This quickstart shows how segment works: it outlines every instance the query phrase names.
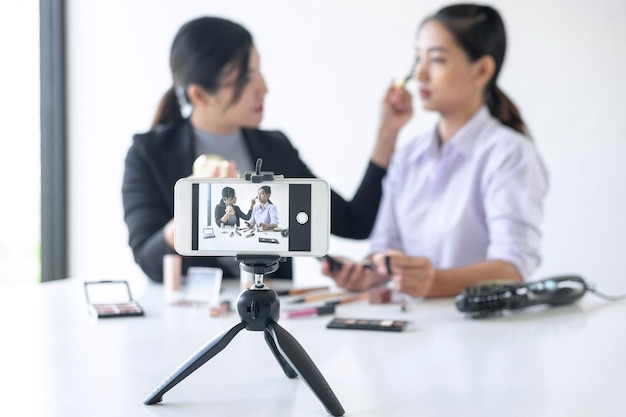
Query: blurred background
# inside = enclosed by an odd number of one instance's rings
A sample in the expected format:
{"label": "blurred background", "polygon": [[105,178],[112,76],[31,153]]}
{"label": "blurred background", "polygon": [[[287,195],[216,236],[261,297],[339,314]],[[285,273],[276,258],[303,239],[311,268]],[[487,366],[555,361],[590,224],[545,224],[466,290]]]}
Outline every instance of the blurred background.
{"label": "blurred background", "polygon": [[[377,2],[320,0],[313,2],[239,0],[235,2],[204,0],[118,0],[98,1],[66,0],[67,198],[67,275],[88,279],[113,278],[146,281],[133,259],[123,218],[121,191],[124,159],[134,133],[148,130],[159,100],[171,84],[168,62],[170,44],[178,28],[186,21],[205,14],[233,19],[251,30],[261,57],[261,68],[269,86],[262,128],[282,130],[291,140],[311,169],[349,199],[362,177],[374,142],[382,94],[390,82],[405,75],[412,63],[416,30],[422,19],[451,2],[392,0]],[[508,32],[508,50],[499,84],[519,108],[549,168],[551,183],[544,222],[543,263],[533,278],[575,272],[596,283],[606,292],[624,292],[626,285],[621,271],[626,231],[626,193],[620,184],[626,177],[626,124],[624,116],[626,53],[624,49],[626,4],[618,0],[581,1],[495,0],[489,3],[501,12]],[[0,283],[31,283],[39,280],[40,205],[38,0],[6,0],[0,6],[0,37],[3,53],[0,69],[4,87],[0,113],[3,131],[0,143],[0,180],[3,188],[0,209]],[[318,261],[303,257],[295,260],[296,285],[323,282]],[[367,242],[331,237],[331,254],[360,258],[367,254]],[[423,111],[417,98],[415,117],[401,133],[401,144],[435,123],[435,115]]]}

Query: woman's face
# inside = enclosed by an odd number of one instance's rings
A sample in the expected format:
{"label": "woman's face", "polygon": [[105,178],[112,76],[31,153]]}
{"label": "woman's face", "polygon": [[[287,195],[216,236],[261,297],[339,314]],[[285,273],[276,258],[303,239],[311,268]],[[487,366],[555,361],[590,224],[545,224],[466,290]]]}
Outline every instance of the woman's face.
{"label": "woman's face", "polygon": [[473,106],[477,99],[482,101],[482,87],[476,83],[476,65],[470,62],[466,53],[456,42],[452,34],[447,30],[443,24],[435,20],[429,20],[421,27],[417,39],[416,64],[414,76],[418,82],[419,94],[425,110],[437,111],[443,114],[457,111],[467,106]]}
{"label": "woman's face", "polygon": [[258,191],[258,195],[257,197],[260,203],[263,204],[267,203],[269,199],[269,196],[263,188],[260,188]]}
{"label": "woman's face", "polygon": [[210,94],[196,83],[192,93],[188,89],[188,94],[193,97],[192,102],[194,106],[191,118],[193,125],[215,133],[230,133],[242,128],[258,128],[263,116],[263,106],[264,98],[268,90],[259,67],[259,57],[255,48],[251,47],[247,73],[248,82],[244,87],[237,101],[233,102],[236,88],[235,84],[239,69],[235,68],[225,75],[216,92]]}
{"label": "woman's face", "polygon": [[233,196],[229,198],[225,197],[223,199],[225,204],[228,205],[234,205],[236,202],[236,197],[234,194]]}
{"label": "woman's face", "polygon": [[232,99],[235,93],[235,81],[237,77],[237,70],[234,70],[225,77],[219,90],[215,94],[217,115],[224,125],[230,125],[236,129],[243,127],[248,128],[258,128],[263,116],[263,110],[264,98],[268,90],[260,70],[259,56],[255,47],[251,47],[248,68],[247,72],[248,82],[244,87],[239,99],[233,103]]}

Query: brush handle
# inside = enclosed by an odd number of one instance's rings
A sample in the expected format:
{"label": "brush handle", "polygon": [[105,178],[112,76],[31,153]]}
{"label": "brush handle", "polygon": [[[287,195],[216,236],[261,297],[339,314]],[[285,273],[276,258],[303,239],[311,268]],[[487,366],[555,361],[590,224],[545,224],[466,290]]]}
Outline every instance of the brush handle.
{"label": "brush handle", "polygon": [[580,276],[572,275],[559,276],[548,278],[533,282],[528,283],[522,286],[516,291],[518,295],[522,295],[523,291],[527,291],[523,300],[519,305],[511,306],[511,308],[521,308],[533,305],[544,304],[555,306],[568,304],[574,302],[582,297],[587,292],[588,288],[585,282]]}

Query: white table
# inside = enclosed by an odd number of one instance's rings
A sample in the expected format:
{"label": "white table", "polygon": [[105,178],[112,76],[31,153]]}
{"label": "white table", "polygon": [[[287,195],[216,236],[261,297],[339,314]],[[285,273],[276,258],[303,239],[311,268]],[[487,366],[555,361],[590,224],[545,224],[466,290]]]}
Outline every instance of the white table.
{"label": "white table", "polygon": [[[371,305],[366,301],[338,306],[336,317],[411,319],[416,330],[400,333],[325,329],[332,316],[279,320],[280,324],[302,344],[330,385],[346,410],[346,416],[622,416],[626,391],[626,302],[608,303],[588,293],[578,304],[546,310],[536,308],[496,319],[477,321],[466,318],[455,310],[452,299],[429,300],[412,306],[409,312],[401,312],[397,305]],[[146,317],[95,320],[87,314],[81,280],[71,279],[25,288],[3,288],[0,300],[2,339],[0,353],[0,415],[11,416],[301,416],[325,416],[327,411],[300,378],[287,379],[264,341],[263,332],[241,331],[225,349],[164,395],[162,404],[144,406],[143,399],[178,366],[215,335],[239,322],[237,313],[211,319],[206,308],[166,306],[160,285],[150,284],[133,294],[146,310]]]}
{"label": "white table", "polygon": [[[274,252],[287,252],[289,248],[289,242],[287,237],[283,237],[279,231],[270,230],[266,231],[255,229],[236,230],[228,226],[223,228],[213,227],[214,237],[210,238],[203,238],[203,232],[199,233],[198,250],[229,252],[237,253],[238,251],[263,253],[269,249]],[[278,243],[273,243],[258,241],[261,238],[275,239]]]}

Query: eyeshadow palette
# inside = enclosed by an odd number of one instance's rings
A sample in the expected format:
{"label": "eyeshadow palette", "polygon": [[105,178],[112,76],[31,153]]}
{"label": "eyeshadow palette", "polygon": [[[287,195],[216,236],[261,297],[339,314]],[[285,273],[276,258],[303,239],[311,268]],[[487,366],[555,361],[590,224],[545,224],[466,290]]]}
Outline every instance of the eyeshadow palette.
{"label": "eyeshadow palette", "polygon": [[101,304],[91,304],[90,308],[95,315],[99,318],[124,317],[129,316],[142,316],[144,313],[140,305],[136,301],[125,303]]}
{"label": "eyeshadow palette", "polygon": [[144,311],[140,305],[132,298],[129,287],[127,282],[123,280],[104,280],[98,281],[84,282],[84,287],[86,299],[90,313],[99,318],[127,317],[132,316],[144,316]]}
{"label": "eyeshadow palette", "polygon": [[406,330],[410,322],[405,320],[377,319],[364,319],[342,318],[335,318],[328,323],[327,328],[332,329],[344,329],[367,330],[389,331],[396,332],[400,332]]}

